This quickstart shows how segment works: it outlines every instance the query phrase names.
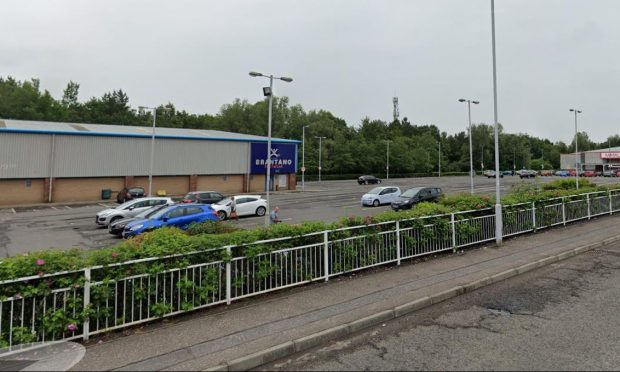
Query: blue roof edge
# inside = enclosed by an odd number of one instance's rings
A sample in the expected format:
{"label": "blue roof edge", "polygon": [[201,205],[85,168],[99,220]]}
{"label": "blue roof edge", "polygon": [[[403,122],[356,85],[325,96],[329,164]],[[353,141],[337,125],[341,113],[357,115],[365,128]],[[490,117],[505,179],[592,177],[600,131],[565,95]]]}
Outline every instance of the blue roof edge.
{"label": "blue roof edge", "polygon": [[[4,132],[9,133],[49,134],[69,135],[86,136],[120,137],[145,138],[151,138],[152,136],[148,134],[116,133],[108,132],[77,132],[69,131],[47,130],[26,129],[10,128],[0,128],[0,133]],[[268,142],[268,139],[255,139],[233,138],[202,136],[159,135],[155,133],[155,138],[166,139],[177,139],[200,140],[234,141],[239,142]],[[271,141],[275,143],[290,143],[299,144],[303,141],[272,138]]]}

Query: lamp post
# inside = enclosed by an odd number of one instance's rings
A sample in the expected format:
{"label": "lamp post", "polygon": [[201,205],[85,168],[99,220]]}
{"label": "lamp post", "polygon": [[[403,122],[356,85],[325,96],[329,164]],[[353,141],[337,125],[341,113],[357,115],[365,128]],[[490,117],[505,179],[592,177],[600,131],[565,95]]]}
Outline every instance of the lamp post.
{"label": "lamp post", "polygon": [[441,142],[438,142],[438,177],[441,177]]}
{"label": "lamp post", "polygon": [[575,171],[576,189],[579,189],[579,169],[578,150],[578,138],[577,119],[577,115],[578,113],[582,113],[582,111],[575,109],[570,108],[569,112],[574,112],[575,122]]}
{"label": "lamp post", "polygon": [[389,179],[389,145],[391,141],[392,140],[386,140],[387,146],[386,164],[386,179],[390,180]]}
{"label": "lamp post", "polygon": [[462,98],[457,101],[462,102],[467,102],[468,106],[468,121],[469,125],[468,130],[470,157],[470,191],[472,195],[474,192],[474,183],[473,176],[474,172],[473,167],[473,155],[472,144],[471,121],[471,103],[475,104],[479,104],[479,101],[464,99]]}
{"label": "lamp post", "polygon": [[301,168],[302,174],[302,191],[305,191],[305,128],[309,127],[309,125],[307,125],[302,127],[302,170]]}
{"label": "lamp post", "polygon": [[499,159],[499,146],[498,123],[497,94],[497,80],[496,59],[495,36],[495,25],[494,4],[494,0],[491,0],[492,36],[492,49],[493,71],[493,86],[494,108],[494,143],[495,147],[494,152],[495,152],[496,188],[495,220],[496,234],[496,244],[501,247],[503,236],[502,238],[503,232],[502,209],[500,195]]}
{"label": "lamp post", "polygon": [[152,195],[152,184],[154,161],[154,147],[155,139],[156,117],[156,108],[154,107],[139,106],[139,110],[152,110],[153,114],[152,131],[151,138],[150,161],[148,181],[148,196],[151,197]]}
{"label": "lamp post", "polygon": [[269,78],[270,84],[268,88],[264,86],[263,91],[264,95],[269,97],[268,127],[268,136],[267,155],[266,164],[267,168],[266,173],[266,196],[267,212],[265,215],[265,225],[270,226],[270,192],[271,182],[270,178],[271,174],[271,134],[272,112],[273,90],[273,80],[276,79],[291,83],[293,79],[289,77],[275,77],[272,75],[266,75],[256,72],[250,72],[249,75],[253,77],[264,77]]}
{"label": "lamp post", "polygon": [[326,137],[314,136],[319,139],[319,163],[318,170],[319,182],[321,182],[321,167],[322,149],[322,139],[326,139]]}

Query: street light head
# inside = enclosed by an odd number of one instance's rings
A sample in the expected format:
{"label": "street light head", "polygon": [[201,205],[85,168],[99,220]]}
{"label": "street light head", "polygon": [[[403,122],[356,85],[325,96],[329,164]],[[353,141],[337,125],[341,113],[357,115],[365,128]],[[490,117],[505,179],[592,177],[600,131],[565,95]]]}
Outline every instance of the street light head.
{"label": "street light head", "polygon": [[293,79],[289,77],[282,77],[279,79],[286,82],[290,82],[289,83],[293,81]]}
{"label": "street light head", "polygon": [[473,104],[479,104],[479,101],[472,101]]}
{"label": "street light head", "polygon": [[464,102],[467,100],[460,98],[462,99],[457,100],[460,102]]}
{"label": "street light head", "polygon": [[263,74],[256,72],[250,72],[249,75],[253,77],[258,77],[263,76]]}
{"label": "street light head", "polygon": [[569,109],[570,112],[574,112],[576,110],[572,109]]}
{"label": "street light head", "polygon": [[577,110],[577,113],[582,113],[582,111],[581,110]]}

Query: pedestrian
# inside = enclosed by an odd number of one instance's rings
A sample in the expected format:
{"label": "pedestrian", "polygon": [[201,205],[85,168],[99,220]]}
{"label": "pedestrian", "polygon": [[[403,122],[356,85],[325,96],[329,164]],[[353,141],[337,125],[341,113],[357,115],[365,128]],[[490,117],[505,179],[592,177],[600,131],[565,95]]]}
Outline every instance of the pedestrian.
{"label": "pedestrian", "polygon": [[230,219],[233,219],[238,220],[238,216],[236,210],[236,202],[234,196],[231,196],[230,215]]}
{"label": "pedestrian", "polygon": [[279,208],[278,206],[275,206],[271,212],[270,215],[270,224],[273,225],[281,222],[281,221],[278,216]]}

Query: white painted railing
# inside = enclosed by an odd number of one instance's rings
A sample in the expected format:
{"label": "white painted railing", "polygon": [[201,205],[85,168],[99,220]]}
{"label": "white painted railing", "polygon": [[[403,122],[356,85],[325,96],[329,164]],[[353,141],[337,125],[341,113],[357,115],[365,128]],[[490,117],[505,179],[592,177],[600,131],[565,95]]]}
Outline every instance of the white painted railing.
{"label": "white painted railing", "polygon": [[[403,260],[495,240],[495,218],[492,208],[337,229],[309,234],[299,237],[287,237],[164,257],[149,258],[110,265],[0,282],[0,292],[6,295],[0,299],[0,348],[33,342],[87,338],[92,335],[190,311],[290,287],[296,286],[379,265],[398,264]],[[613,190],[508,206],[503,211],[503,236],[512,236],[620,211],[620,190]]]}

